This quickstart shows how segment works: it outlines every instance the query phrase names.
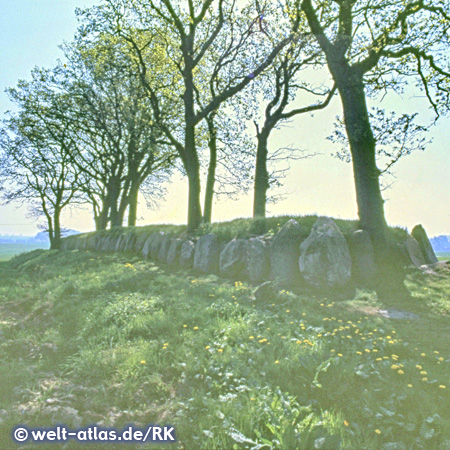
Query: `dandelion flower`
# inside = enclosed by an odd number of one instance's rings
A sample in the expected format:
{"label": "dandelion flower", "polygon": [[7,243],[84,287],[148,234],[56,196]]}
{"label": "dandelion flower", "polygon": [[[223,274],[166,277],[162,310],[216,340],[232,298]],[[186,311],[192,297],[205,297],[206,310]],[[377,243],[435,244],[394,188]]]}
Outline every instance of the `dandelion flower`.
{"label": "dandelion flower", "polygon": [[427,372],[425,371],[420,371],[420,374],[423,375],[427,375]]}
{"label": "dandelion flower", "polygon": [[140,363],[141,364],[146,364],[146,361],[145,360],[141,360]]}
{"label": "dandelion flower", "polygon": [[275,364],[279,364],[279,361],[277,360],[276,359]]}
{"label": "dandelion flower", "polygon": [[192,329],[197,330],[200,328],[197,326],[196,326]]}
{"label": "dandelion flower", "polygon": [[206,350],[210,349],[210,346],[209,345],[205,347]]}
{"label": "dandelion flower", "polygon": [[398,372],[396,372],[400,375],[403,375],[405,372],[402,370],[398,370]]}
{"label": "dandelion flower", "polygon": [[424,382],[428,381],[428,378],[427,377],[423,377],[422,380]]}
{"label": "dandelion flower", "polygon": [[344,424],[347,428],[349,426],[349,422],[346,420],[344,420]]}
{"label": "dandelion flower", "polygon": [[415,367],[420,370],[422,370],[422,366],[420,365],[416,365]]}
{"label": "dandelion flower", "polygon": [[376,434],[380,435],[381,433],[382,432],[378,429],[376,429],[374,430]]}
{"label": "dandelion flower", "polygon": [[421,353],[421,356],[424,357],[427,355],[425,353]]}
{"label": "dandelion flower", "polygon": [[439,385],[439,388],[442,389],[446,389],[446,386],[444,385]]}
{"label": "dandelion flower", "polygon": [[222,353],[224,351],[222,350],[224,349],[220,348],[219,347],[218,352]]}
{"label": "dandelion flower", "polygon": [[412,384],[408,384],[407,386],[408,388],[412,388],[414,386]]}

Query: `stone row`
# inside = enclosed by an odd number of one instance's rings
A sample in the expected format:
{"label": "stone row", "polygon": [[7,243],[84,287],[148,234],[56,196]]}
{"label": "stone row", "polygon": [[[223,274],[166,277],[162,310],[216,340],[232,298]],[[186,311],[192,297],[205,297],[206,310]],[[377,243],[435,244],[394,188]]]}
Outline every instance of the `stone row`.
{"label": "stone row", "polygon": [[[87,250],[103,252],[130,252],[141,254],[144,258],[162,262],[174,268],[193,270],[200,273],[212,273],[233,279],[247,279],[254,283],[260,283],[274,278],[288,284],[303,282],[316,287],[329,287],[342,286],[349,282],[352,277],[356,282],[367,283],[376,276],[375,254],[373,245],[368,232],[356,229],[349,237],[347,241],[334,221],[326,217],[320,217],[314,225],[309,235],[305,240],[301,226],[294,220],[288,220],[275,236],[260,236],[248,239],[234,239],[224,244],[213,234],[206,234],[197,239],[162,231],[150,233],[138,228],[124,230],[120,229],[102,232],[71,236],[63,240],[62,250]],[[417,267],[438,262],[422,226],[417,226],[400,247],[406,265],[412,264]]]}

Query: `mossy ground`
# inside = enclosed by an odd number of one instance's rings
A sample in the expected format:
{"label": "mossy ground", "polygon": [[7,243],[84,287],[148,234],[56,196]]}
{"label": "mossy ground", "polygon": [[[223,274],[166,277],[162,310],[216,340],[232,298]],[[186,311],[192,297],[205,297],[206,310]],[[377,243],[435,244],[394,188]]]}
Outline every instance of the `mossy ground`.
{"label": "mossy ground", "polygon": [[[255,302],[251,285],[210,276],[198,276],[185,272],[171,272],[135,255],[115,254],[109,255],[76,251],[64,252],[37,250],[0,265],[0,449],[18,448],[10,439],[13,425],[51,426],[53,408],[72,408],[84,424],[101,423],[106,426],[168,424],[175,425],[178,443],[164,448],[204,449],[399,449],[450,449],[450,353],[449,349],[450,271],[444,267],[436,274],[409,273],[406,283],[410,296],[379,299],[373,290],[319,294],[283,291],[266,302]],[[395,320],[380,316],[377,311],[391,308],[415,313],[415,319]],[[81,448],[74,443],[65,448]],[[104,448],[119,448],[109,443]]]}

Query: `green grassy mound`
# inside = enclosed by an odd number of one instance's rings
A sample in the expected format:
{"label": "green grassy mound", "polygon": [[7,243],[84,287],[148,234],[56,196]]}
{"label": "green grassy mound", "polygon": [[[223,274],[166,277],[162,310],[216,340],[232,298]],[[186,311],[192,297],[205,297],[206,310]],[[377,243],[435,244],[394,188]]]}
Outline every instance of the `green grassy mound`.
{"label": "green grassy mound", "polygon": [[[44,427],[56,420],[70,426],[80,420],[83,425],[98,423],[106,426],[174,424],[179,443],[163,448],[204,449],[409,449],[450,449],[450,354],[449,350],[450,270],[444,265],[434,274],[410,273],[406,283],[411,296],[407,299],[394,298],[381,302],[373,291],[357,291],[354,297],[299,295],[284,290],[266,302],[255,302],[249,285],[208,276],[196,277],[189,273],[164,271],[150,261],[123,254],[107,255],[76,251],[65,252],[37,250],[0,265],[0,449],[18,448],[10,439],[12,427],[18,424]],[[398,320],[383,317],[379,310],[404,311],[406,318]],[[74,443],[64,448],[81,448]],[[107,444],[104,448],[125,448]]]}
{"label": "green grassy mound", "polygon": [[[315,215],[307,216],[294,216],[286,215],[262,219],[240,218],[229,221],[201,225],[195,234],[200,235],[214,232],[221,242],[227,242],[235,238],[247,238],[267,234],[275,235],[286,222],[291,219],[295,220],[301,225],[304,240],[308,237],[314,224],[319,217]],[[112,230],[93,232],[99,234],[120,233],[124,231],[135,231],[138,235],[142,233],[149,235],[154,232],[160,231],[169,232],[180,234],[186,232],[186,226],[182,225],[177,225],[163,224],[161,225],[150,225],[139,227],[119,227]],[[345,237],[348,238],[352,232],[358,229],[358,221],[354,220],[333,219],[336,223]],[[403,242],[407,233],[404,229],[396,227],[389,228],[393,242]]]}

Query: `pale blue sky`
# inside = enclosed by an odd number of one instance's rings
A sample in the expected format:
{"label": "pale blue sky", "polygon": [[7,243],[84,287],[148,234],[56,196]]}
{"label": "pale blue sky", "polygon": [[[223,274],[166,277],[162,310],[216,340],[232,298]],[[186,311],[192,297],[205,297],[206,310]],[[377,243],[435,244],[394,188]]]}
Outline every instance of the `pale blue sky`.
{"label": "pale blue sky", "polygon": [[[275,133],[270,143],[273,150],[286,144],[322,154],[309,160],[293,162],[283,190],[287,194],[286,199],[269,207],[271,214],[319,214],[345,218],[356,218],[357,213],[351,166],[329,156],[337,150],[326,138],[331,132],[333,119],[342,112],[337,96],[326,111],[316,113],[314,117],[299,116],[289,126]],[[0,114],[12,107],[3,91],[7,87],[14,86],[19,78],[27,78],[33,66],[51,66],[62,55],[57,45],[72,38],[76,28],[75,8],[96,4],[94,0],[0,0]],[[384,193],[387,219],[390,224],[411,228],[421,222],[431,236],[450,233],[450,119],[444,119],[431,131],[435,141],[425,152],[412,155],[400,162],[396,170],[397,180],[393,187]],[[157,211],[148,211],[142,201],[139,210],[140,224],[164,222],[184,223],[186,219],[186,182],[178,178],[170,186],[166,199]],[[17,209],[12,206],[0,206],[0,234],[10,233],[35,234],[37,224],[26,217],[26,208]],[[235,201],[225,200],[214,203],[213,220],[224,220],[251,215],[252,199],[250,194]],[[420,110],[426,111],[427,105],[422,98],[410,94],[404,98],[393,96],[388,97],[388,106],[402,112]],[[90,210],[78,211],[72,210],[65,214],[63,225],[85,231],[92,229],[93,223]]]}

